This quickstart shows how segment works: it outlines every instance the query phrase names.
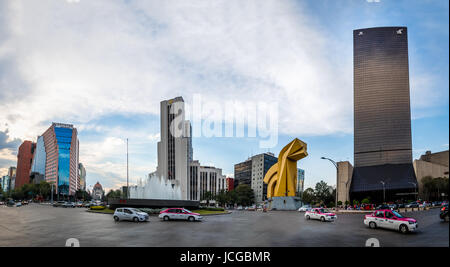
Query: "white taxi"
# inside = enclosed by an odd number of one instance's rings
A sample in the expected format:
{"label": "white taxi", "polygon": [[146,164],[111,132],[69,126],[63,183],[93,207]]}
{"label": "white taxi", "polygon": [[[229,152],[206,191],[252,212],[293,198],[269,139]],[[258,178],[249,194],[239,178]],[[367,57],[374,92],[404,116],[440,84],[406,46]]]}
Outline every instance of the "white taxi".
{"label": "white taxi", "polygon": [[337,217],[335,213],[331,213],[331,212],[324,208],[314,208],[310,210],[305,212],[305,217],[307,220],[312,219],[321,220],[322,222],[329,221],[333,221],[337,219]]}
{"label": "white taxi", "polygon": [[373,229],[378,228],[382,228],[395,230],[399,231],[403,233],[406,233],[417,230],[418,224],[416,220],[412,218],[405,217],[393,210],[378,210],[369,215],[365,215],[364,224],[368,226]]}

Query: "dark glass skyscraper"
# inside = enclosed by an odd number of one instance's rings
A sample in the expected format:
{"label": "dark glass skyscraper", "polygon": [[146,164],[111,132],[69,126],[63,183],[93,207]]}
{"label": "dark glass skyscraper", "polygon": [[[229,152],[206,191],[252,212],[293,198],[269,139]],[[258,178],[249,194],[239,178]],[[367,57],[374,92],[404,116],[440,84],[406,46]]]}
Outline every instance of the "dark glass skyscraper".
{"label": "dark glass skyscraper", "polygon": [[353,173],[351,189],[351,199],[358,199],[369,197],[375,200],[406,198],[414,199],[414,196],[408,196],[414,189],[416,180],[412,163],[411,123],[408,52],[407,27],[382,27],[354,30],[354,158],[355,168]]}

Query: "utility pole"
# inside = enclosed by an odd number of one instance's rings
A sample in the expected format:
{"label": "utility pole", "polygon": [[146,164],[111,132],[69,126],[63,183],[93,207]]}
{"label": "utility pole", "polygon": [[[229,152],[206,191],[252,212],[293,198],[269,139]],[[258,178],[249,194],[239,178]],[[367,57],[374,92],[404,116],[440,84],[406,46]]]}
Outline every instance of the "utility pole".
{"label": "utility pole", "polygon": [[380,182],[383,186],[383,205],[385,202],[385,182],[384,181],[380,181]]}
{"label": "utility pole", "polygon": [[128,155],[128,137],[127,140],[127,182],[126,199],[129,199],[129,168],[128,164],[129,160]]}
{"label": "utility pole", "polygon": [[320,158],[326,160],[327,160],[331,162],[336,168],[336,186],[335,203],[335,210],[337,213],[338,209],[338,193],[339,175],[339,171],[338,164],[333,160],[329,158],[323,157]]}

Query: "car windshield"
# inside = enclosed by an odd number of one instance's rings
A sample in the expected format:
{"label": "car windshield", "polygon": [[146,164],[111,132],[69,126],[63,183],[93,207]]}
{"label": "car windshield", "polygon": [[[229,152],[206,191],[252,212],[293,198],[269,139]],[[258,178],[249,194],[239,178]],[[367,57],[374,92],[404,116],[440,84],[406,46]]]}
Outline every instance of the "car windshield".
{"label": "car windshield", "polygon": [[143,212],[141,210],[137,209],[133,209],[135,208],[131,209],[129,209],[137,213],[139,212]]}
{"label": "car windshield", "polygon": [[404,218],[402,215],[395,211],[392,211],[393,214],[398,218]]}

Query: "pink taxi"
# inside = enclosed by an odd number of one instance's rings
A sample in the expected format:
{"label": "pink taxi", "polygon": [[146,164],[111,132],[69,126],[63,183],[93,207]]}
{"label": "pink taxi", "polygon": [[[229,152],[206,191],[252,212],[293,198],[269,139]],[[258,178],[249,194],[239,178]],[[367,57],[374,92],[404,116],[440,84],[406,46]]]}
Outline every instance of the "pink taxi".
{"label": "pink taxi", "polygon": [[332,213],[326,209],[324,208],[314,208],[310,210],[305,212],[305,217],[308,221],[310,219],[314,219],[321,220],[322,222],[329,221],[333,221],[337,219],[337,218],[336,214]]}
{"label": "pink taxi", "polygon": [[395,230],[399,231],[403,233],[406,233],[417,230],[418,224],[416,220],[412,218],[408,218],[403,216],[397,212],[393,210],[389,210],[385,209],[386,210],[378,210],[369,215],[366,215],[364,219],[364,224],[368,226],[373,229],[378,228],[382,228]]}

